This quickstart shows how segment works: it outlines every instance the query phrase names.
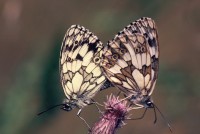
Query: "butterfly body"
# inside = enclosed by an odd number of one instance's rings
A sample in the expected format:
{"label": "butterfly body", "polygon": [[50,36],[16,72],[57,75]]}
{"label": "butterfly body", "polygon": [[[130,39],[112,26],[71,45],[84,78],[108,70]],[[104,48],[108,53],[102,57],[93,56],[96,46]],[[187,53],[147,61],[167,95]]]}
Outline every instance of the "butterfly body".
{"label": "butterfly body", "polygon": [[142,108],[140,107],[149,108],[153,108],[153,102],[150,96],[146,95],[147,96],[143,95],[137,95],[139,96],[132,95],[129,100],[131,102],[137,106],[136,108]]}
{"label": "butterfly body", "polygon": [[90,104],[91,104],[91,100],[90,99],[92,98],[86,98],[82,96],[79,97],[75,95],[73,99],[72,98],[70,99],[66,98],[65,100],[64,98],[63,104],[61,108],[62,109],[66,111],[70,111],[76,107],[76,108],[81,109],[86,106]]}

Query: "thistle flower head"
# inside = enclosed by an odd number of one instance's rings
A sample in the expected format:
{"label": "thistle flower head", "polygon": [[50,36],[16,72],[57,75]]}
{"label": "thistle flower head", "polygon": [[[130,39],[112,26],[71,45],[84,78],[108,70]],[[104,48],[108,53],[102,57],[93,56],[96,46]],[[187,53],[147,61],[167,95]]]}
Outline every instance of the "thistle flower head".
{"label": "thistle flower head", "polygon": [[129,110],[129,108],[127,106],[127,101],[120,101],[119,97],[120,96],[116,97],[115,96],[111,94],[111,95],[107,97],[107,102],[103,103],[105,104],[105,113],[109,113],[114,117],[125,117],[127,114]]}
{"label": "thistle flower head", "polygon": [[120,101],[119,97],[117,97],[111,94],[108,98],[107,96],[107,102],[104,103],[105,107],[105,110],[102,116],[101,116],[99,121],[95,123],[95,124],[91,130],[90,134],[114,134],[118,128],[126,124],[123,121],[127,118],[129,110],[129,106],[128,108],[127,103],[124,99],[124,101]]}

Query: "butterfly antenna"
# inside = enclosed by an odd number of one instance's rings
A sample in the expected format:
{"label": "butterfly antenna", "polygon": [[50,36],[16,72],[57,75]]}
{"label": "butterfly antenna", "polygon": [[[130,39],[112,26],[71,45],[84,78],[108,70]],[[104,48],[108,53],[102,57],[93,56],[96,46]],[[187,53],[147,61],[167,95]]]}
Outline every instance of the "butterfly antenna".
{"label": "butterfly antenna", "polygon": [[162,117],[163,119],[166,123],[171,133],[172,133],[172,129],[169,123],[166,119],[165,117],[156,105],[154,103],[154,108],[155,106],[154,110],[156,108]]}
{"label": "butterfly antenna", "polygon": [[64,105],[62,104],[57,104],[59,105],[55,105],[49,108],[48,109],[37,114],[38,116],[50,110],[55,108],[56,107]]}
{"label": "butterfly antenna", "polygon": [[155,105],[153,108],[154,112],[154,118],[155,116],[154,123],[154,125],[157,121],[157,116],[156,111],[155,107],[156,109]]}

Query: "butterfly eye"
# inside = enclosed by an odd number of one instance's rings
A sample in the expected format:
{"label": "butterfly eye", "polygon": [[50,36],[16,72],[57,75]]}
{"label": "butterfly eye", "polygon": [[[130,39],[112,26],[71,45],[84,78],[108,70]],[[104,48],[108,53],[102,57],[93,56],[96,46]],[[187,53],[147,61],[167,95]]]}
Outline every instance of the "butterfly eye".
{"label": "butterfly eye", "polygon": [[117,54],[113,54],[115,55],[112,55],[112,59],[115,61],[118,59],[118,55]]}
{"label": "butterfly eye", "polygon": [[95,63],[100,63],[100,58],[99,57],[95,57],[94,60]]}
{"label": "butterfly eye", "polygon": [[143,45],[140,49],[140,50],[143,54],[146,50],[146,49]]}

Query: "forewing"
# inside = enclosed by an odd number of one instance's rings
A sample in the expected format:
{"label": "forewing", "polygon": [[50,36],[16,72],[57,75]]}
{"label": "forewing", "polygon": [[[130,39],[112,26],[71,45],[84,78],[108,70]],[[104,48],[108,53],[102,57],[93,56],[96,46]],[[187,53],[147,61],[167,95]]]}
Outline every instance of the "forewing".
{"label": "forewing", "polygon": [[66,95],[68,99],[73,99],[79,97],[84,99],[85,98],[90,98],[94,96],[100,89],[100,88],[105,81],[106,77],[102,75],[102,71],[99,64],[102,56],[102,52],[103,46],[99,39],[92,33],[88,30],[81,26],[77,25],[72,25],[68,30],[66,33],[62,44],[60,56],[60,73],[62,86]]}

